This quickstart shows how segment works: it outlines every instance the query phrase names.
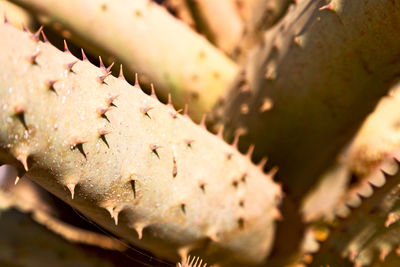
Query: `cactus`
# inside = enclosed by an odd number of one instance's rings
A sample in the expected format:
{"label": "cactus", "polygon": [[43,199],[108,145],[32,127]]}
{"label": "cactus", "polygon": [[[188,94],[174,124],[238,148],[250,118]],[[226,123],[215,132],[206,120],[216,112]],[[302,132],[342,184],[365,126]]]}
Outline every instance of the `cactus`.
{"label": "cactus", "polygon": [[[13,199],[23,198],[29,191],[16,192],[29,178],[65,202],[54,206],[47,200],[45,204],[64,217],[50,217],[39,212],[41,204],[17,202],[24,214],[65,238],[73,248],[80,250],[85,236],[97,236],[98,240],[113,239],[93,232],[103,231],[119,238],[117,243],[147,251],[131,258],[135,263],[146,257],[150,266],[204,266],[206,262],[215,266],[353,266],[398,266],[400,259],[399,196],[399,144],[397,136],[397,92],[394,86],[400,72],[399,56],[400,2],[388,0],[304,0],[300,1],[256,0],[197,1],[181,0],[96,0],[90,1],[10,0],[29,12],[45,27],[31,33],[23,27],[24,33],[9,25],[10,18],[0,28],[0,163],[13,165],[18,173]],[[198,34],[201,25],[190,26],[191,15],[202,17],[213,34],[207,36],[216,46]],[[112,76],[120,64],[111,64],[110,58],[117,58],[129,70],[128,81],[136,80],[133,86],[126,81],[121,67],[119,78]],[[102,250],[96,256],[107,264],[111,250]],[[242,31],[241,25],[246,25],[241,40],[222,37]],[[385,97],[371,116],[365,119],[388,90],[392,98]],[[195,3],[199,9],[188,16],[188,3]],[[83,227],[74,209],[91,224]],[[230,60],[223,53],[237,47]],[[107,57],[95,64],[90,64],[100,55]],[[147,95],[140,88],[138,76],[141,80]],[[160,90],[162,97],[158,100],[155,90]],[[130,265],[112,262],[115,267]],[[40,254],[31,262],[40,262]],[[211,116],[200,115],[211,110]],[[235,24],[228,22],[234,16]]]}
{"label": "cactus", "polygon": [[[399,245],[400,240],[398,220],[400,219],[399,207],[400,171],[392,175],[385,172],[375,171],[368,178],[364,178],[370,182],[348,196],[347,207],[354,210],[345,218],[340,218],[328,239],[322,244],[320,249],[316,254],[312,266],[321,266],[328,264],[343,266],[365,266],[370,264],[379,259],[383,261],[388,254]],[[374,183],[384,180],[384,185],[377,187]],[[361,202],[359,207],[353,208],[354,203]],[[399,162],[396,162],[397,168],[399,167]],[[387,160],[393,160],[388,157]]]}
{"label": "cactus", "polygon": [[11,155],[20,162],[27,172],[25,176],[29,177],[96,222],[132,243],[149,250],[158,256],[175,260],[179,254],[207,246],[209,250],[203,250],[201,255],[211,263],[223,260],[222,255],[231,255],[230,261],[253,263],[262,262],[267,255],[273,239],[274,221],[278,213],[277,207],[280,197],[280,187],[272,181],[272,174],[264,175],[249,159],[251,152],[247,157],[238,153],[234,147],[227,145],[216,136],[195,125],[189,118],[176,113],[171,104],[166,106],[158,101],[155,96],[146,96],[139,88],[137,83],[133,88],[125,80],[112,77],[106,68],[100,69],[85,61],[79,60],[67,51],[61,52],[49,44],[37,40],[40,31],[32,35],[20,32],[8,25],[0,25],[0,35],[11,42],[1,41],[1,51],[12,51],[0,57],[2,69],[0,106],[2,107],[0,133],[1,154],[3,159]]}
{"label": "cactus", "polygon": [[[326,169],[343,146],[355,133],[360,124],[382,96],[388,91],[400,68],[399,63],[395,60],[399,55],[400,39],[394,36],[400,26],[399,3],[391,1],[360,1],[332,0],[327,5],[326,1],[301,1],[291,9],[281,22],[267,33],[262,43],[247,61],[232,88],[223,115],[228,132],[232,136],[236,129],[243,128],[246,133],[241,139],[243,145],[255,143],[255,155],[268,155],[271,164],[280,166],[279,174],[292,198],[298,199],[304,195],[314,183],[316,178]],[[303,160],[306,154],[308,159]]]}
{"label": "cactus", "polygon": [[399,116],[398,113],[398,109],[400,102],[400,87],[398,86],[392,89],[390,95],[382,99],[374,111],[367,119],[360,129],[348,150],[347,154],[346,164],[348,167],[349,171],[358,177],[366,176],[376,168],[388,155],[397,150],[400,145],[400,141],[398,127]]}
{"label": "cactus", "polygon": [[239,40],[240,40],[243,28],[243,23],[233,0],[221,0],[217,1],[209,0],[186,0],[187,6],[189,6],[200,32],[204,32],[205,35],[223,51],[225,51],[229,56],[233,54],[235,47]]}
{"label": "cactus", "polygon": [[[63,27],[67,27],[70,32],[77,41],[95,53],[115,57],[131,72],[139,72],[148,83],[154,83],[160,94],[166,97],[169,92],[174,96],[174,103],[181,108],[185,104],[189,104],[191,117],[199,121],[203,113],[210,112],[213,106],[223,94],[223,90],[236,72],[236,65],[204,39],[167,13],[164,9],[148,0],[125,1],[121,0],[63,1],[39,0],[35,1],[15,0],[13,2],[27,7],[42,18],[42,22],[46,22],[50,25],[58,21],[62,21]],[[82,12],[73,12],[80,9]]]}

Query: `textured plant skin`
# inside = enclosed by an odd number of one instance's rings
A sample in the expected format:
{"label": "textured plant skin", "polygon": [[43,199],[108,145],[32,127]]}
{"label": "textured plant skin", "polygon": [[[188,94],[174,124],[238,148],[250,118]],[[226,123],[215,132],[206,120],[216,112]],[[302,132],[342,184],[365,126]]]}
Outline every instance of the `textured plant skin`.
{"label": "textured plant skin", "polygon": [[[400,239],[399,233],[400,205],[399,201],[400,179],[399,162],[396,162],[396,170],[393,175],[388,174],[379,170],[372,173],[367,177],[370,183],[358,188],[358,192],[351,192],[351,199],[349,195],[347,206],[347,211],[350,207],[350,214],[345,218],[339,218],[337,224],[334,228],[326,241],[322,244],[320,249],[314,256],[314,260],[311,266],[323,266],[327,264],[334,266],[369,266],[375,262],[384,261],[387,255],[394,250],[399,245]],[[384,180],[384,185],[377,187],[375,184],[380,181],[381,185]],[[396,156],[398,159],[400,151],[396,151]],[[391,162],[394,158],[386,158]],[[353,207],[358,205],[360,206],[356,208]]]}
{"label": "textured plant skin", "polygon": [[399,114],[400,98],[400,86],[395,86],[389,95],[381,100],[373,113],[365,121],[355,137],[348,150],[345,163],[348,167],[349,171],[358,177],[362,177],[367,175],[380,165],[382,161],[386,159],[388,155],[397,150],[400,145],[400,137],[399,124],[400,118]]}
{"label": "textured plant skin", "polygon": [[233,53],[235,48],[241,37],[243,28],[243,23],[234,1],[230,0],[221,0],[217,1],[211,0],[186,0],[187,4],[191,9],[193,16],[197,22],[199,30],[205,33],[208,38],[218,47],[229,55]]}
{"label": "textured plant skin", "polygon": [[0,0],[0,16],[2,17],[6,15],[8,22],[15,26],[15,27],[20,28],[21,28],[23,24],[27,29],[33,30],[34,28],[34,23],[33,18],[27,11],[16,5],[5,0]]}
{"label": "textured plant skin", "polygon": [[163,8],[148,0],[125,1],[121,0],[96,0],[86,1],[76,0],[68,1],[46,0],[12,0],[18,4],[24,6],[45,18],[41,22],[51,24],[56,21],[70,31],[80,45],[91,50],[96,54],[101,54],[116,57],[130,72],[137,72],[143,77],[145,81],[154,83],[157,89],[165,96],[170,92],[176,105],[182,108],[184,104],[189,104],[189,111],[193,119],[199,120],[204,113],[210,111],[236,73],[236,65],[200,35],[196,34],[188,27],[170,15]]}
{"label": "textured plant skin", "polygon": [[266,34],[262,44],[250,57],[230,92],[230,98],[223,114],[228,130],[232,136],[236,129],[242,128],[248,133],[241,138],[241,142],[244,146],[254,142],[256,155],[268,155],[270,164],[279,166],[280,170],[278,176],[284,183],[288,193],[293,199],[298,199],[306,193],[325,169],[330,165],[340,149],[353,136],[363,119],[371,112],[381,96],[387,92],[399,71],[400,39],[396,37],[400,24],[400,3],[396,1],[361,1],[333,0],[328,4],[324,1],[301,1],[285,16],[283,20]]}
{"label": "textured plant skin", "polygon": [[283,15],[288,8],[290,4],[294,2],[293,0],[258,0],[253,4],[252,9],[251,15],[246,21],[244,28],[244,33],[236,52],[238,53],[237,57],[239,61],[244,61],[246,57],[248,51],[259,43],[262,39],[264,33],[268,29],[274,25]]}
{"label": "textured plant skin", "polygon": [[157,256],[177,261],[178,252],[182,255],[191,251],[210,263],[249,265],[262,262],[268,254],[273,238],[275,218],[280,217],[277,207],[281,197],[280,187],[272,181],[272,174],[263,174],[262,167],[253,165],[250,160],[251,154],[246,156],[239,153],[234,146],[227,145],[219,137],[208,132],[192,122],[188,117],[176,113],[172,105],[166,106],[153,97],[145,95],[136,84],[135,88],[121,78],[117,79],[109,75],[105,67],[100,69],[85,61],[80,61],[67,51],[61,52],[48,43],[38,41],[38,34],[23,33],[4,23],[0,28],[0,34],[3,38],[0,49],[8,53],[0,53],[0,148],[0,161],[14,164],[17,158],[27,171],[26,175],[97,223],[133,244],[151,251]]}

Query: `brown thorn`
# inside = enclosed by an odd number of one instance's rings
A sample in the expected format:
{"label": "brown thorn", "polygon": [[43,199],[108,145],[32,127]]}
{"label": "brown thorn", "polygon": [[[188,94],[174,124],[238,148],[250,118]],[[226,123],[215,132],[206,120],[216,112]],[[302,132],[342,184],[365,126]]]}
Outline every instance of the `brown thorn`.
{"label": "brown thorn", "polygon": [[241,182],[246,183],[246,181],[248,174],[245,172],[241,175],[240,180]]}
{"label": "brown thorn", "polygon": [[242,135],[240,131],[236,131],[235,134],[234,139],[231,145],[232,146],[237,149],[238,148],[238,144],[240,136]]}
{"label": "brown thorn", "polygon": [[73,72],[72,67],[73,69],[73,66],[79,61],[73,61],[73,62],[66,64],[65,65],[65,70],[69,72]]}
{"label": "brown thorn", "polygon": [[168,99],[167,106],[168,106],[174,109],[175,110],[172,102],[172,98],[170,93],[168,93]]}
{"label": "brown thorn", "polygon": [[125,77],[123,73],[123,67],[121,63],[120,68],[120,70],[118,78],[123,80],[126,81]]}
{"label": "brown thorn", "polygon": [[207,129],[206,124],[206,120],[207,114],[203,114],[202,119],[201,117],[201,121],[199,125],[199,126],[205,129]]}
{"label": "brown thorn", "polygon": [[43,40],[44,43],[49,43],[49,41],[46,36],[43,30],[41,33]]}
{"label": "brown thorn", "polygon": [[40,40],[40,36],[43,29],[43,26],[41,26],[35,33],[30,36],[30,37],[34,42],[38,42]]}
{"label": "brown thorn", "polygon": [[71,198],[74,199],[75,188],[76,184],[70,183],[69,182],[66,186],[69,190],[71,194]]}
{"label": "brown thorn", "polygon": [[224,127],[223,123],[219,128],[217,134],[218,137],[222,139],[223,139],[223,134],[225,125]]}
{"label": "brown thorn", "polygon": [[274,177],[277,172],[278,172],[279,168],[276,166],[272,168],[268,173],[269,176]]}
{"label": "brown thorn", "polygon": [[184,142],[187,147],[192,147],[192,143],[195,141],[192,139],[184,139]]}
{"label": "brown thorn", "polygon": [[244,224],[245,222],[243,217],[239,217],[237,223],[238,221],[238,226],[240,230],[243,230],[244,228]]}
{"label": "brown thorn", "polygon": [[21,154],[16,157],[16,158],[23,166],[26,172],[29,170],[28,163],[28,156],[25,154]]}
{"label": "brown thorn", "polygon": [[229,152],[225,154],[225,156],[227,160],[231,160],[233,156],[233,155],[234,154]]}
{"label": "brown thorn", "polygon": [[263,171],[267,162],[268,158],[267,160],[267,157],[263,157],[257,165],[258,168]]}
{"label": "brown thorn", "polygon": [[199,181],[199,186],[203,193],[205,193],[205,189],[206,183],[202,181]]}
{"label": "brown thorn", "polygon": [[26,123],[25,116],[26,109],[21,103],[20,105],[16,105],[12,108],[14,109],[14,113],[19,120],[27,131],[28,129],[28,127]]}
{"label": "brown thorn", "polygon": [[67,53],[71,54],[71,53],[68,47],[66,40],[64,38],[64,52]]}
{"label": "brown thorn", "polygon": [[153,98],[158,100],[157,95],[156,95],[153,83],[150,84],[151,88],[151,92],[150,96],[153,97]]}
{"label": "brown thorn", "polygon": [[116,99],[120,96],[118,95],[113,95],[115,96],[111,96],[106,99],[106,103],[108,106],[112,106],[116,107],[117,106],[113,103],[115,99]]}
{"label": "brown thorn", "polygon": [[251,160],[253,152],[254,152],[255,145],[253,144],[252,143],[249,147],[247,152],[246,153],[246,157],[247,157]]}
{"label": "brown thorn", "polygon": [[37,65],[37,61],[36,60],[38,56],[40,53],[40,51],[36,51],[34,54],[29,57],[28,56],[28,61],[33,65]]}
{"label": "brown thorn", "polygon": [[178,173],[177,168],[177,164],[176,159],[177,158],[173,157],[173,165],[172,174],[174,179],[176,177]]}
{"label": "brown thorn", "polygon": [[83,49],[81,47],[82,61],[88,62],[89,61],[86,55],[85,54]]}
{"label": "brown thorn", "polygon": [[102,139],[102,140],[106,145],[109,149],[109,145],[108,142],[105,137],[105,135],[109,134],[111,131],[104,129],[98,129],[98,132],[97,130],[99,138]]}
{"label": "brown thorn", "polygon": [[85,158],[86,160],[86,154],[83,149],[83,144],[88,142],[88,141],[81,139],[77,137],[73,137],[71,140],[70,145],[70,149],[73,150],[77,148],[79,151]]}
{"label": "brown thorn", "polygon": [[319,7],[319,11],[325,10],[334,11],[334,8],[333,3],[328,3],[330,4],[327,4],[323,6],[320,8]]}
{"label": "brown thorn", "polygon": [[190,118],[188,114],[188,104],[185,104],[183,112],[183,116],[188,117]]}
{"label": "brown thorn", "polygon": [[105,107],[107,108],[101,107],[97,109],[96,112],[98,115],[100,117],[105,119],[109,122],[110,122],[108,118],[105,114],[107,112],[111,110],[113,108],[109,107]]}
{"label": "brown thorn", "polygon": [[105,80],[111,73],[112,72],[108,72],[103,75],[97,77],[96,80],[101,84],[103,84],[104,83],[105,85]]}
{"label": "brown thorn", "polygon": [[147,106],[146,107],[142,107],[140,108],[140,112],[144,115],[150,118],[151,119],[150,115],[148,113],[152,108],[153,110],[153,107]]}
{"label": "brown thorn", "polygon": [[106,68],[106,72],[110,72],[112,68],[113,67],[115,62],[113,62]]}
{"label": "brown thorn", "polygon": [[181,212],[182,210],[183,214],[186,214],[186,204],[185,203],[181,203],[180,208],[181,206]]}
{"label": "brown thorn", "polygon": [[105,73],[107,73],[105,65],[103,63],[101,56],[99,56],[99,66],[100,64],[99,68]]}
{"label": "brown thorn", "polygon": [[138,73],[135,73],[135,81],[134,86],[140,89],[141,89],[141,87],[139,82]]}
{"label": "brown thorn", "polygon": [[6,13],[7,12],[4,12],[3,17],[3,22],[4,24],[8,24],[8,19]]}
{"label": "brown thorn", "polygon": [[23,22],[22,24],[22,28],[23,32],[27,33],[28,31],[28,30],[25,24]]}
{"label": "brown thorn", "polygon": [[48,90],[52,91],[57,94],[57,90],[56,92],[54,85],[57,81],[58,80],[47,80],[46,79],[45,84]]}

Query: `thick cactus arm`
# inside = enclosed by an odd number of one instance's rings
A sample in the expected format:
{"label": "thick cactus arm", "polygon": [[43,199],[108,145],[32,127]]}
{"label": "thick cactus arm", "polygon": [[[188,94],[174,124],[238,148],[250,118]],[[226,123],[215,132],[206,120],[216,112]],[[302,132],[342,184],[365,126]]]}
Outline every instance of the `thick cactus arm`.
{"label": "thick cactus arm", "polygon": [[123,63],[125,68],[131,72],[137,72],[146,77],[148,82],[153,82],[158,90],[165,96],[170,92],[174,99],[174,103],[179,106],[189,103],[191,115],[199,120],[204,112],[209,112],[224,91],[236,72],[236,65],[221,52],[210,44],[206,39],[195,33],[188,27],[173,17],[164,9],[150,0],[137,0],[133,1],[117,0],[70,1],[42,0],[33,1],[18,0],[14,2],[33,11],[42,17],[44,23],[52,24],[57,22],[70,31],[77,42],[97,53],[101,53],[116,58]]}
{"label": "thick cactus arm", "polygon": [[[346,266],[368,266],[374,262],[384,261],[386,256],[398,246],[400,240],[399,235],[399,209],[400,205],[399,200],[400,181],[399,166],[399,162],[395,163],[397,169],[394,175],[390,175],[384,172],[378,171],[371,173],[367,179],[371,182],[359,188],[358,192],[351,192],[352,197],[348,201],[347,207],[350,207],[351,213],[345,218],[339,219],[327,240],[322,244],[320,249],[314,256],[314,260],[311,266],[319,266],[327,264]],[[384,184],[378,187],[373,184],[378,182],[382,184],[383,180]],[[355,208],[351,208],[357,202],[362,204]],[[399,151],[397,151],[397,158],[399,155]],[[385,160],[394,161],[388,158]]]}
{"label": "thick cactus arm", "polygon": [[266,34],[263,43],[248,61],[231,92],[232,96],[225,109],[225,118],[228,128],[231,132],[240,127],[244,128],[248,133],[241,138],[243,144],[252,142],[256,144],[255,153],[261,155],[268,155],[272,165],[278,165],[289,194],[295,198],[300,198],[314,183],[316,178],[326,169],[343,146],[352,137],[364,118],[371,112],[378,101],[389,89],[399,72],[400,40],[397,35],[400,24],[400,2],[385,0],[361,1],[333,0],[328,4],[324,1],[299,1],[284,18],[284,19]]}
{"label": "thick cactus arm", "polygon": [[23,33],[4,23],[0,28],[0,49],[5,52],[0,54],[0,135],[1,155],[12,156],[20,161],[27,171],[26,175],[93,220],[121,237],[138,246],[149,250],[158,256],[177,261],[178,250],[182,255],[190,251],[210,263],[221,262],[243,264],[254,264],[262,262],[268,254],[273,240],[274,222],[279,214],[277,208],[281,194],[279,186],[272,181],[272,175],[266,175],[245,156],[236,151],[235,147],[225,144],[219,137],[208,132],[192,122],[189,117],[178,114],[171,105],[167,106],[121,79],[109,75],[106,68],[99,69],[87,61],[80,61],[68,52],[61,52],[48,43],[39,41],[36,34]]}

